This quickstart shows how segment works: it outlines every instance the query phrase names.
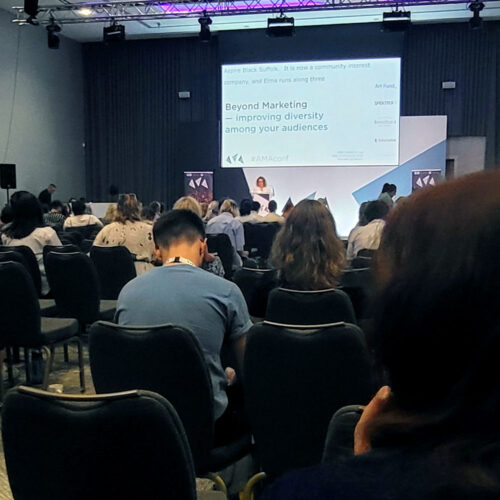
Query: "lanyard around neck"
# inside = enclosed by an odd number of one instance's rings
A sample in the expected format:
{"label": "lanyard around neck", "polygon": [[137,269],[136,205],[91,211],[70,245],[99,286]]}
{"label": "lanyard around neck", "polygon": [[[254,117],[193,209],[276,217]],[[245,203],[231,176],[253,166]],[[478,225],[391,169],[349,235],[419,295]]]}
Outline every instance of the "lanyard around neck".
{"label": "lanyard around neck", "polygon": [[177,257],[169,258],[165,263],[165,265],[173,263],[176,264],[186,264],[195,267],[197,267],[193,262],[188,259],[182,257],[176,256]]}

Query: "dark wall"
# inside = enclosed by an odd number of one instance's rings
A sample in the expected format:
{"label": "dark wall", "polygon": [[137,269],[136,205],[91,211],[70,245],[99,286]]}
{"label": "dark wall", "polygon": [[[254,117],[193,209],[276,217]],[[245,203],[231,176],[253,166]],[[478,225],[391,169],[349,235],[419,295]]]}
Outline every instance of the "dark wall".
{"label": "dark wall", "polygon": [[[382,32],[377,24],[299,28],[293,38],[270,39],[260,30],[223,32],[209,44],[202,44],[196,38],[164,39],[126,42],[122,45],[106,47],[99,43],[84,45],[86,96],[87,194],[91,199],[105,199],[110,183],[118,184],[121,191],[134,191],[144,200],[161,199],[170,204],[183,192],[182,174],[186,170],[215,170],[215,197],[232,196],[238,199],[248,195],[241,169],[219,169],[220,64],[226,63],[403,56],[402,113],[406,115],[448,114],[450,135],[486,135],[488,139],[488,161],[491,166],[498,160],[499,133],[495,126],[498,103],[497,83],[499,34],[498,23],[487,23],[482,31],[473,32],[464,24],[414,26],[408,34]],[[443,80],[457,80],[457,88],[452,91],[440,90]],[[192,99],[182,101],[176,94],[181,90],[190,90]]]}

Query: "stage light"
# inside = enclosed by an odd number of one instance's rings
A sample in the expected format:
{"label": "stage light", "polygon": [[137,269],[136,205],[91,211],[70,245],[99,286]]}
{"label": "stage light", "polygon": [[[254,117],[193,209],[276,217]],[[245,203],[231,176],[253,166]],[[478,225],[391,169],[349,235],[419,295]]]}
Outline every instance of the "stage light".
{"label": "stage light", "polygon": [[125,40],[125,26],[117,24],[114,21],[111,26],[103,28],[103,40],[105,43],[114,42],[120,42]]}
{"label": "stage light", "polygon": [[87,17],[91,16],[93,14],[93,10],[91,8],[85,7],[83,7],[79,9],[78,8],[77,13],[82,16]]}
{"label": "stage light", "polygon": [[383,29],[389,31],[404,31],[408,29],[411,25],[411,14],[409,11],[397,10],[389,12],[383,12],[383,22],[382,20]]}
{"label": "stage light", "polygon": [[477,29],[481,28],[483,19],[480,17],[480,13],[484,8],[485,6],[483,2],[475,0],[469,4],[468,9],[473,13],[473,17],[471,18],[469,22],[472,29]]}
{"label": "stage light", "polygon": [[61,31],[61,27],[55,23],[54,19],[52,17],[50,22],[46,27],[46,29],[48,33],[48,48],[51,49],[58,49],[59,47],[60,40],[58,35],[56,34]]}
{"label": "stage light", "polygon": [[295,32],[294,21],[294,17],[287,17],[281,12],[280,16],[275,18],[268,18],[266,34],[271,37],[288,37],[293,36]]}
{"label": "stage light", "polygon": [[209,42],[211,39],[211,35],[210,26],[212,22],[211,18],[207,16],[206,11],[203,11],[203,16],[198,19],[198,21],[200,25],[200,30],[199,37],[200,41],[205,42]]}
{"label": "stage light", "polygon": [[37,16],[38,12],[38,0],[25,0],[24,3],[24,11],[28,16],[33,18]]}

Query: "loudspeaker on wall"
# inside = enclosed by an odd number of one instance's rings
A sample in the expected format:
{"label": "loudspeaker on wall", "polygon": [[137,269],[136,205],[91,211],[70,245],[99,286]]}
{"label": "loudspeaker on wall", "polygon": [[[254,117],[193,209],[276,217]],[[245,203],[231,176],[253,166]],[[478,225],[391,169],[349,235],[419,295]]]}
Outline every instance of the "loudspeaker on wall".
{"label": "loudspeaker on wall", "polygon": [[16,164],[0,164],[0,188],[5,189],[16,189]]}

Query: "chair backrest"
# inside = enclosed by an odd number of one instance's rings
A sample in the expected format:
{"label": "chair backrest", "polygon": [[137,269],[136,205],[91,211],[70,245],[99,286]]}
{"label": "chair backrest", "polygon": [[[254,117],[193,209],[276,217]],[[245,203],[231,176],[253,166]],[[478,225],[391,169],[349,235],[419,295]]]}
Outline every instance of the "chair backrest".
{"label": "chair backrest", "polygon": [[7,251],[14,251],[20,253],[24,257],[27,269],[32,278],[38,297],[41,293],[41,278],[40,269],[35,255],[32,250],[27,246],[21,245],[19,246],[0,246],[0,252]]}
{"label": "chair backrest", "polygon": [[169,325],[149,327],[131,327],[100,321],[91,326],[89,337],[89,353],[92,378],[97,393],[112,392],[134,389],[142,389],[157,392],[169,400],[177,411],[186,431],[197,471],[203,470],[208,461],[209,452],[212,446],[213,434],[214,408],[212,387],[208,371],[201,347],[196,337],[189,331],[181,327]]}
{"label": "chair backrest", "polygon": [[195,478],[192,460],[182,425],[172,405],[162,397],[151,392],[139,391],[106,395],[62,395],[21,387],[10,392],[5,401],[2,412],[2,432],[8,476],[14,498],[22,500],[100,500],[119,499],[123,500],[196,499]]}
{"label": "chair backrest", "polygon": [[338,409],[332,417],[328,427],[327,435],[325,441],[322,460],[324,462],[329,462],[354,456],[354,431],[364,409],[364,406],[358,405],[349,405]]}
{"label": "chair backrest", "polygon": [[223,233],[216,234],[207,234],[207,243],[209,252],[217,254],[221,260],[225,273],[225,278],[230,279],[232,278],[232,270],[234,250],[228,235]]}
{"label": "chair backrest", "polygon": [[352,259],[351,264],[350,263],[352,269],[361,269],[368,268],[372,266],[373,260],[371,257],[366,257],[357,255],[353,260]]}
{"label": "chair backrest", "polygon": [[117,299],[120,292],[124,285],[137,276],[132,254],[125,246],[105,247],[100,247],[92,246],[90,250],[90,257],[94,264],[98,274],[100,284],[101,298],[106,299]]}
{"label": "chair backrest", "polygon": [[46,266],[46,262],[48,252],[67,253],[72,253],[81,252],[78,246],[74,244],[67,244],[65,245],[46,245],[43,249],[43,258],[45,268]]}
{"label": "chair backrest", "polygon": [[[243,224],[245,235],[245,250],[252,252],[251,255],[259,256],[266,260],[269,256],[273,241],[275,236],[282,226],[280,223],[254,223],[246,222]],[[252,249],[257,249],[253,253]]]}
{"label": "chair backrest", "polygon": [[277,287],[277,282],[276,271],[272,269],[256,269],[243,267],[237,270],[233,276],[233,280],[238,286],[242,292],[248,307],[250,315],[259,318],[264,318],[266,313],[268,297],[271,290]]}
{"label": "chair backrest", "polygon": [[90,258],[81,252],[69,253],[49,252],[47,256],[46,265],[47,278],[58,309],[62,315],[78,319],[79,323],[87,324],[96,321],[99,315],[100,297],[98,278],[95,268]]}
{"label": "chair backrest", "polygon": [[372,273],[370,268],[362,268],[347,270],[341,275],[339,282],[339,288],[348,294],[353,305],[357,319],[366,319],[369,314],[369,305],[373,291],[372,280]]}
{"label": "chair backrest", "polygon": [[91,225],[72,227],[68,227],[64,230],[69,233],[77,233],[81,235],[82,239],[89,239],[94,240],[96,235],[100,231],[101,227],[95,223]]}
{"label": "chair backrest", "polygon": [[358,251],[357,256],[358,257],[372,258],[375,256],[376,250],[372,249],[362,249]]}
{"label": "chair backrest", "polygon": [[290,470],[320,463],[329,422],[334,412],[343,406],[356,403],[366,404],[372,395],[373,385],[370,357],[363,334],[357,326],[351,324],[337,323],[321,329],[301,331],[269,325],[264,322],[254,325],[248,334],[244,365],[244,384],[246,409],[255,442],[257,457],[262,469],[272,479]]}
{"label": "chair backrest", "polygon": [[285,324],[298,325],[313,325],[333,323],[342,321],[349,323],[356,323],[356,318],[352,304],[347,294],[339,289],[332,289],[316,291],[299,291],[282,288],[278,288],[271,291],[269,295],[266,317],[266,321]]}
{"label": "chair backrest", "polygon": [[84,238],[83,239],[83,235],[79,232],[75,231],[62,231],[64,232],[60,233],[59,234],[60,241],[64,244],[63,245],[69,244],[73,244],[79,247]]}
{"label": "chair backrest", "polygon": [[40,311],[38,297],[31,277],[22,263],[11,261],[0,263],[0,348],[7,346],[34,347],[43,345],[43,338],[40,331]]}

